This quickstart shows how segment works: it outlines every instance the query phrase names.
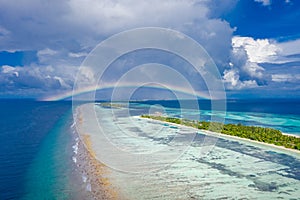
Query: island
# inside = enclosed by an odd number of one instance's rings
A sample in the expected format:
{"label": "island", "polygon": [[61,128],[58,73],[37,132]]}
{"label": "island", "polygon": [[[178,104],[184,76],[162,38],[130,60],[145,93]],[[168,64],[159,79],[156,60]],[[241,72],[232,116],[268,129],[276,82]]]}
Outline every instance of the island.
{"label": "island", "polygon": [[218,122],[198,121],[193,120],[183,119],[172,117],[157,115],[141,115],[142,118],[146,118],[151,119],[172,123],[179,124],[195,128],[202,130],[207,130],[219,133],[248,139],[256,141],[285,147],[285,148],[294,149],[300,151],[300,138],[295,136],[284,134],[280,131],[272,128],[261,127],[255,126],[248,126],[240,124],[226,124]]}
{"label": "island", "polygon": [[[284,147],[266,143],[264,136],[260,142],[235,136],[215,132],[229,131],[246,134],[247,126],[243,132],[240,124],[230,126],[212,122],[201,122],[177,118],[156,112],[150,116],[139,117],[150,107],[144,104],[140,104],[136,107],[130,107],[130,109],[141,109],[133,115],[125,108],[119,108],[106,104],[99,106],[92,103],[77,106],[75,117],[76,130],[74,133],[78,143],[76,150],[76,166],[81,175],[83,189],[87,192],[88,199],[227,199],[237,199],[241,198],[254,199],[290,199],[299,195],[299,179],[300,153],[299,149],[288,149]],[[279,133],[284,136],[280,131],[254,127],[253,129],[263,132]],[[203,141],[215,141],[215,143],[204,144]]]}

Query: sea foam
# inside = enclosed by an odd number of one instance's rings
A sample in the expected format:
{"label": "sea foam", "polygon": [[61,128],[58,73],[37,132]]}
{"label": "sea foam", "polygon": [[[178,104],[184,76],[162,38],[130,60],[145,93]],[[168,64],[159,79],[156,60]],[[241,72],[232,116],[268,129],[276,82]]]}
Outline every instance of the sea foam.
{"label": "sea foam", "polygon": [[86,190],[90,192],[91,190],[91,184],[89,182],[86,187]]}
{"label": "sea foam", "polygon": [[84,183],[87,181],[87,177],[84,175],[82,175],[82,179]]}
{"label": "sea foam", "polygon": [[72,158],[72,159],[74,163],[77,163],[77,159],[74,155]]}

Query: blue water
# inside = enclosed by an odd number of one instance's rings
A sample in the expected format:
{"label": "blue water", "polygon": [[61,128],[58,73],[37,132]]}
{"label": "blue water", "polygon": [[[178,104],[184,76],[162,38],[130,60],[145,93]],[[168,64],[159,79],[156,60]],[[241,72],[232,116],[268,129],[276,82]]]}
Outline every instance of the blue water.
{"label": "blue water", "polygon": [[[285,133],[300,135],[300,99],[257,99],[259,100],[252,99],[248,100],[242,99],[244,100],[228,100],[226,103],[226,111],[221,109],[220,112],[217,108],[212,114],[211,107],[211,102],[208,100],[199,100],[198,102],[199,109],[195,107],[195,103],[192,102],[190,108],[188,103],[184,103],[185,106],[182,108],[179,101],[156,101],[136,102],[131,104],[132,108],[150,107],[156,105],[163,105],[165,114],[175,117],[182,117],[197,120],[202,120],[207,121],[211,120],[213,116],[223,122],[228,123],[238,124],[267,127],[277,129]],[[140,114],[138,110],[136,112]],[[148,112],[144,110],[143,112]]]}
{"label": "blue water", "polygon": [[[72,145],[74,141],[74,136],[70,127],[73,122],[71,114],[71,102],[38,102],[30,100],[1,100],[0,103],[0,175],[0,199],[74,199],[79,190],[76,188],[77,182],[72,184],[74,176],[74,167],[72,163]],[[279,129],[285,133],[300,134],[300,101],[295,99],[285,100],[270,100],[232,100],[227,103],[227,113],[225,117],[226,123],[238,123],[271,127]],[[147,102],[135,102],[131,104],[131,108],[132,115],[146,113],[151,106],[157,104],[164,106],[167,113],[174,116],[180,116],[178,101],[149,101]],[[193,112],[192,108],[186,108],[186,111],[191,119],[198,118],[205,120],[209,120],[211,115],[209,101],[200,101],[201,110]]]}
{"label": "blue water", "polygon": [[[81,133],[90,135],[96,157],[102,162],[114,170],[110,174],[120,192],[130,199],[263,199],[300,199],[300,154],[289,151],[238,139],[230,138],[214,134],[185,127],[177,126],[162,122],[129,116],[127,108],[112,108],[88,104],[80,108],[82,123]],[[131,109],[132,113],[155,111],[159,106],[152,106],[145,104],[134,104]],[[177,115],[181,109],[175,108],[166,108],[167,113]],[[194,115],[197,111],[185,109],[186,114]],[[98,122],[93,121],[91,114],[95,111]],[[181,155],[182,148],[187,150]],[[239,118],[248,116],[244,113]]]}
{"label": "blue water", "polygon": [[[300,99],[230,99],[226,101],[227,111],[236,112],[251,112],[262,113],[283,114],[300,115]],[[175,100],[166,100],[162,101],[150,100],[146,101],[136,102],[137,103],[141,103],[151,105],[159,104],[166,107],[173,108],[180,108],[180,102]],[[198,100],[198,104],[201,110],[211,110],[211,100]],[[220,102],[224,102],[216,100],[216,103]],[[193,108],[193,106],[190,107]],[[189,104],[184,104],[187,105]]]}
{"label": "blue water", "polygon": [[[32,164],[37,158],[46,141],[56,137],[56,135],[51,134],[51,130],[55,130],[59,124],[57,124],[62,117],[70,110],[72,104],[65,102],[37,102],[29,100],[2,100],[0,103],[1,116],[0,125],[0,199],[19,199],[28,193],[28,191],[26,191],[28,180],[26,176]],[[55,142],[44,154],[45,159],[49,156],[49,152],[55,148]],[[54,165],[53,163],[49,163],[49,165]]]}

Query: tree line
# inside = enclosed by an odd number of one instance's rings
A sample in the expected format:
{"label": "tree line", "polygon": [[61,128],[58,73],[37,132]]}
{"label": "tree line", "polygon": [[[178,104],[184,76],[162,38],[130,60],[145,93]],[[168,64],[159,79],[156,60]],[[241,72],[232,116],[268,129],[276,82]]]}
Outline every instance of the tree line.
{"label": "tree line", "polygon": [[161,116],[153,115],[143,115],[140,117],[163,121],[193,127],[202,130],[207,130],[220,133],[239,137],[257,141],[276,145],[281,146],[292,149],[300,150],[300,138],[288,135],[284,135],[281,131],[271,128],[262,127],[254,126],[248,126],[240,124],[226,124],[218,122],[199,121],[183,119],[178,118]]}

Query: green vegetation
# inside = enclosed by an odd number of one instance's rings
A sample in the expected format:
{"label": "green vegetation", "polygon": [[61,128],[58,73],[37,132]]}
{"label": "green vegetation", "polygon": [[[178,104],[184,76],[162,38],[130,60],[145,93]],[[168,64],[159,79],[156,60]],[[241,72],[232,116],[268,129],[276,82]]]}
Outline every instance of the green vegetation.
{"label": "green vegetation", "polygon": [[282,134],[281,131],[270,128],[259,127],[253,126],[247,126],[239,124],[225,124],[217,122],[195,121],[170,117],[159,116],[149,115],[143,115],[140,117],[153,119],[172,123],[179,124],[192,127],[203,130],[208,130],[228,135],[230,135],[257,141],[276,145],[281,146],[292,149],[300,150],[300,138],[292,136]]}

